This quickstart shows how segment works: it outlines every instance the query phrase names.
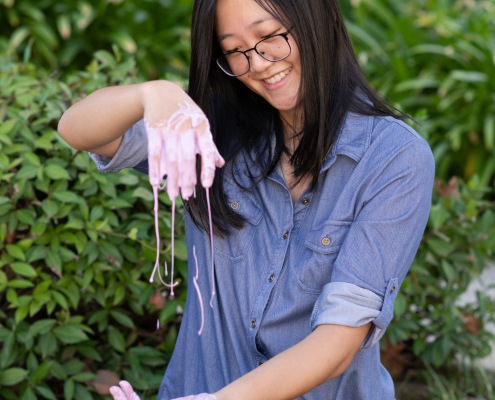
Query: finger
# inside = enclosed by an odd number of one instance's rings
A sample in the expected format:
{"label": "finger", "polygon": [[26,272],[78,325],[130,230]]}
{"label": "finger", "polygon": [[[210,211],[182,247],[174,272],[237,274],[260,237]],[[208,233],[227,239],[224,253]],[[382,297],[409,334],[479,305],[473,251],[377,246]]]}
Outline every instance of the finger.
{"label": "finger", "polygon": [[177,132],[172,130],[168,130],[168,132],[163,132],[162,135],[164,141],[165,147],[166,166],[167,174],[167,192],[171,200],[173,200],[179,195],[178,188],[179,188],[178,181],[178,153]]}
{"label": "finger", "polygon": [[148,141],[148,156],[149,178],[151,186],[155,186],[159,185],[162,179],[164,171],[160,168],[160,164],[161,152],[162,149],[161,138],[157,128],[153,128],[148,124],[146,124],[146,130]]}
{"label": "finger", "polygon": [[215,166],[218,168],[220,168],[224,166],[225,165],[225,161],[223,157],[220,154],[216,148],[215,159]]}
{"label": "finger", "polygon": [[119,382],[121,388],[126,396],[127,400],[131,400],[133,395],[134,391],[132,387],[129,382],[123,380]]}
{"label": "finger", "polygon": [[126,396],[120,387],[116,386],[112,386],[109,390],[115,400],[128,400],[126,397]]}
{"label": "finger", "polygon": [[216,151],[217,151],[212,139],[211,133],[203,131],[199,133],[197,138],[199,150],[201,155],[201,182],[203,187],[207,188],[211,187],[214,179],[215,173],[215,163]]}
{"label": "finger", "polygon": [[193,130],[187,130],[179,135],[179,154],[180,158],[179,167],[179,172],[180,176],[179,181],[179,185],[181,189],[182,196],[187,200],[193,194],[193,190],[196,182],[196,163],[195,140],[195,134]]}

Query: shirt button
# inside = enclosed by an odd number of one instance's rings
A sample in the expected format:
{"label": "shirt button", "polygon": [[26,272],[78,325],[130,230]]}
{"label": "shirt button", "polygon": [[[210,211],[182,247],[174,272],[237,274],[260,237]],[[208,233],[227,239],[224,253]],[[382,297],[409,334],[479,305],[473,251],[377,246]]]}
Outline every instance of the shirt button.
{"label": "shirt button", "polygon": [[256,321],[257,320],[252,320],[251,322],[251,326],[253,329],[256,328],[256,324],[257,326]]}
{"label": "shirt button", "polygon": [[258,364],[258,366],[260,366],[264,364],[264,361],[259,361]]}
{"label": "shirt button", "polygon": [[272,282],[274,279],[275,275],[273,274],[272,273],[269,277],[269,282]]}
{"label": "shirt button", "polygon": [[304,198],[302,201],[303,206],[304,205],[308,205],[310,201],[308,198]]}
{"label": "shirt button", "polygon": [[235,210],[239,208],[239,206],[238,202],[235,201],[230,204],[231,208]]}
{"label": "shirt button", "polygon": [[287,239],[287,238],[289,234],[288,230],[287,232],[284,233],[283,238],[283,239]]}
{"label": "shirt button", "polygon": [[393,293],[395,291],[396,287],[394,284],[391,289],[390,293]]}
{"label": "shirt button", "polygon": [[322,243],[324,246],[328,246],[331,242],[332,241],[328,238],[326,237],[322,239]]}

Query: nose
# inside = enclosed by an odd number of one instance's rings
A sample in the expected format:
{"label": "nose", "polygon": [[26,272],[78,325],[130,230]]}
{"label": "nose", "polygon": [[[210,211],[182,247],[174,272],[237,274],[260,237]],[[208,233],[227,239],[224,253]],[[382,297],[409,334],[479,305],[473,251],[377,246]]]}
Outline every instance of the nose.
{"label": "nose", "polygon": [[253,50],[249,53],[250,55],[250,68],[251,72],[256,73],[260,73],[264,71],[271,66],[272,63],[261,56],[254,50]]}

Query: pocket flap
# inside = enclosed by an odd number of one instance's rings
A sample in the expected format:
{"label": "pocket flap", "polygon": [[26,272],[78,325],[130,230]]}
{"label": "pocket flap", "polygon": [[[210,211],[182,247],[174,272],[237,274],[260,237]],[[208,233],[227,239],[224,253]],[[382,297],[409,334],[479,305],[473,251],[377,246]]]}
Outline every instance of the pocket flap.
{"label": "pocket flap", "polygon": [[322,254],[330,254],[336,252],[338,252],[350,228],[351,222],[344,222],[337,221],[327,224],[321,228],[311,231],[308,236],[308,239],[305,243],[306,247]]}
{"label": "pocket flap", "polygon": [[263,217],[263,210],[251,196],[244,192],[233,182],[228,179],[224,179],[224,192],[227,197],[229,204],[233,211],[239,214],[247,220],[252,225],[258,225]]}

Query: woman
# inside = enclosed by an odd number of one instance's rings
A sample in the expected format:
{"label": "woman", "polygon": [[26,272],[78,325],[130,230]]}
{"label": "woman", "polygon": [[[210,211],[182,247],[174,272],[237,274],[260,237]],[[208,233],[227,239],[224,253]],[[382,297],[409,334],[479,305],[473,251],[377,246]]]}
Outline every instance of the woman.
{"label": "woman", "polygon": [[[150,128],[159,129],[181,105],[194,101],[208,117],[216,147],[225,160],[224,168],[222,158],[214,151],[202,154],[202,187],[211,187],[216,275],[213,286],[209,270],[210,252],[205,191],[197,184],[197,198],[192,198],[194,177],[186,174],[195,164],[193,149],[166,153],[170,160],[167,189],[174,198],[180,189],[186,205],[185,223],[189,260],[193,260],[193,244],[199,260],[199,284],[205,299],[212,295],[212,307],[205,306],[205,327],[200,337],[199,299],[190,289],[176,347],[157,397],[162,400],[200,393],[211,393],[191,398],[208,398],[244,400],[311,399],[395,399],[392,378],[381,364],[378,343],[392,317],[395,297],[416,253],[428,218],[435,164],[428,144],[402,120],[408,117],[386,104],[368,85],[357,64],[337,0],[195,0],[191,38],[192,52],[188,95],[177,86],[165,80],[99,90],[70,108],[60,121],[59,132],[74,148],[90,151],[101,172],[114,172],[130,167],[146,173],[148,166],[147,142],[143,116]],[[124,392],[114,388],[115,397],[131,398],[132,388],[123,383]],[[161,130],[166,144],[177,140],[177,134]],[[196,132],[198,140],[209,133],[205,123]],[[195,264],[191,263],[190,280],[195,274]],[[179,169],[176,159],[185,160]]]}

